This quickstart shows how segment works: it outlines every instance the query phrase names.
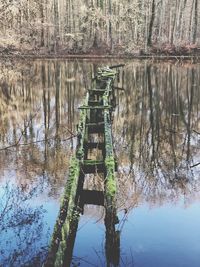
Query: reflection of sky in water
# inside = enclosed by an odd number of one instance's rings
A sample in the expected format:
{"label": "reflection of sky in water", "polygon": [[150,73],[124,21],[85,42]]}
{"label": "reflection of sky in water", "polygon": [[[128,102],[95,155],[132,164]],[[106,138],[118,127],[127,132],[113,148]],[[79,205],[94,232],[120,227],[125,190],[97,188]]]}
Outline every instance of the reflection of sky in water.
{"label": "reflection of sky in water", "polygon": [[[184,208],[182,203],[176,206],[166,205],[162,207],[150,209],[145,206],[139,207],[130,213],[126,226],[123,230],[121,237],[122,245],[124,242],[126,248],[130,247],[132,251],[133,257],[137,266],[180,266],[191,266],[195,267],[200,266],[200,233],[199,229],[200,219],[200,208],[199,203],[194,204],[187,208]],[[122,252],[123,250],[123,244],[122,246]]]}
{"label": "reflection of sky in water", "polygon": [[0,266],[41,266],[42,262],[44,261],[51,232],[52,232],[56,217],[59,207],[59,203],[53,199],[46,201],[44,195],[43,201],[37,196],[40,189],[36,187],[30,190],[31,193],[26,192],[14,183],[14,179],[12,179],[12,183],[8,181],[1,185],[0,190],[0,214],[1,218],[0,227],[1,232],[0,241]]}
{"label": "reflection of sky in water", "polygon": [[[76,238],[73,256],[74,254],[73,260],[74,264],[79,262],[84,266],[89,266],[93,264],[98,264],[98,266],[105,266],[100,263],[104,262],[105,264],[105,260],[103,256],[101,255],[105,253],[104,250],[104,235],[105,237],[104,231],[105,233],[104,225],[100,223],[96,222],[96,220],[89,218],[89,220],[86,216],[82,216],[80,220],[79,227]],[[73,262],[72,264],[73,267]]]}
{"label": "reflection of sky in water", "polygon": [[[185,208],[183,203],[180,202],[175,206],[169,204],[159,207],[149,208],[147,203],[132,210],[128,216],[120,236],[120,245],[121,249],[120,253],[121,261],[120,266],[153,267],[167,267],[171,266],[176,267],[200,267],[200,232],[199,228],[200,222],[200,203],[197,202]],[[80,222],[74,249],[74,262],[80,262],[82,266],[106,266],[105,259],[104,245],[105,229],[104,225],[94,220],[89,220],[86,216],[82,216]],[[122,212],[118,218],[123,218]]]}

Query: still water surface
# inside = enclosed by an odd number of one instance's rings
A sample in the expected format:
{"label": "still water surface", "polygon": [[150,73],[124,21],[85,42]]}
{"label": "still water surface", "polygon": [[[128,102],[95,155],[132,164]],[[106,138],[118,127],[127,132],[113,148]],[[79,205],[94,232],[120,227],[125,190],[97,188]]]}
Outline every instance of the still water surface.
{"label": "still water surface", "polygon": [[[119,266],[154,267],[200,267],[200,164],[200,103],[200,65],[149,62],[143,61],[127,61],[125,67],[120,71],[116,86],[125,90],[116,90],[117,105],[114,113],[113,132],[115,151],[118,162],[118,171],[117,175],[118,185],[117,206],[119,222],[116,226],[120,237],[120,253],[115,256]],[[59,209],[59,203],[67,177],[70,157],[74,152],[76,145],[75,131],[79,116],[78,107],[82,102],[85,92],[89,88],[92,76],[98,66],[111,65],[119,62],[83,61],[36,61],[29,63],[8,63],[0,66],[0,195],[0,266],[42,266],[47,254],[48,246]],[[104,207],[86,205],[80,220],[73,253],[72,266],[109,266],[109,256],[105,249]],[[102,181],[88,176],[83,186],[88,189],[97,189],[102,187]]]}

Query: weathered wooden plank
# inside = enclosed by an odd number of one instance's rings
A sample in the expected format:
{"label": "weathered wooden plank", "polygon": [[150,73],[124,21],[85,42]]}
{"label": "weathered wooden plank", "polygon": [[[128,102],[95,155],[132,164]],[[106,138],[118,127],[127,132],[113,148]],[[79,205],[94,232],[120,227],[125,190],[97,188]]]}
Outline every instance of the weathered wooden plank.
{"label": "weathered wooden plank", "polygon": [[80,172],[81,172],[79,160],[73,157],[71,160],[68,180],[66,184],[63,196],[61,202],[58,218],[54,227],[54,229],[49,249],[48,257],[46,262],[45,265],[46,267],[57,266],[56,263],[57,258],[59,257],[62,252],[63,233],[69,232],[69,219],[72,215],[74,207],[75,199],[77,192],[78,183],[79,179]]}
{"label": "weathered wooden plank", "polygon": [[[94,92],[95,93],[99,93],[103,94],[106,90],[106,88],[104,89],[90,89],[89,91],[90,93]],[[112,91],[111,89],[110,91]]]}
{"label": "weathered wooden plank", "polygon": [[[96,77],[96,88],[88,90],[83,106],[81,106],[80,119],[77,130],[77,140],[76,157],[72,158],[69,171],[69,176],[62,199],[59,215],[55,225],[49,250],[47,261],[45,264],[46,267],[57,266],[55,267],[69,266],[72,255],[74,242],[78,225],[80,211],[79,206],[84,205],[80,203],[100,205],[105,205],[106,209],[106,214],[105,219],[106,229],[111,229],[111,234],[115,232],[114,225],[114,221],[110,218],[116,218],[115,200],[116,188],[115,174],[116,166],[113,150],[110,111],[112,107],[110,104],[110,97],[112,92],[113,82],[117,72],[106,67],[99,70]],[[103,192],[95,191],[83,191],[83,178],[85,174],[100,172],[105,174],[105,195],[103,199]],[[86,160],[88,148],[89,150],[94,148],[98,148],[102,150],[103,160]],[[88,142],[88,133],[100,133],[104,132],[104,142]],[[95,93],[97,96],[93,97]]]}
{"label": "weathered wooden plank", "polygon": [[81,110],[84,109],[82,110],[87,109],[110,109],[113,107],[111,105],[103,106],[102,105],[96,106],[89,106],[83,105],[85,106],[81,106],[77,108]]}
{"label": "weathered wooden plank", "polygon": [[[84,109],[80,111],[80,117],[77,132],[78,140],[76,152],[76,156],[79,160],[83,160],[84,158],[84,142],[87,136],[86,125],[88,113],[88,111]],[[84,103],[84,105],[88,105],[89,94],[87,91],[86,97]]]}
{"label": "weathered wooden plank", "polygon": [[[104,124],[105,130],[104,134],[105,146],[105,156],[106,154],[105,161],[106,172],[105,187],[106,198],[109,206],[111,201],[113,201],[115,196],[116,190],[117,185],[116,187],[115,174],[114,176],[115,170],[115,162],[113,148],[112,138],[112,134],[111,123],[110,114],[108,110],[104,110]],[[108,105],[109,101],[109,90],[104,93],[103,99],[103,103],[105,106]],[[109,79],[107,84],[107,88],[111,87],[112,85],[113,80]]]}
{"label": "weathered wooden plank", "polygon": [[[60,210],[58,218],[55,225],[49,249],[48,257],[45,265],[46,267],[57,266],[63,266],[67,245],[67,239],[70,234],[71,222],[73,220],[78,220],[78,214],[79,213],[75,212],[77,206],[75,201],[77,194],[78,185],[80,181],[80,177],[82,173],[81,168],[81,162],[84,158],[84,141],[87,117],[87,110],[83,110],[80,114],[80,118],[77,130],[78,142],[76,152],[76,156],[71,159],[69,170],[69,175],[61,202]],[[83,103],[87,105],[89,96],[88,92]]]}
{"label": "weathered wooden plank", "polygon": [[99,173],[104,173],[105,169],[105,164],[103,160],[102,161],[94,160],[84,160],[84,161],[81,167],[84,174]]}
{"label": "weathered wooden plank", "polygon": [[126,65],[124,64],[117,64],[119,65],[115,65],[109,66],[109,69],[113,69],[123,67]]}

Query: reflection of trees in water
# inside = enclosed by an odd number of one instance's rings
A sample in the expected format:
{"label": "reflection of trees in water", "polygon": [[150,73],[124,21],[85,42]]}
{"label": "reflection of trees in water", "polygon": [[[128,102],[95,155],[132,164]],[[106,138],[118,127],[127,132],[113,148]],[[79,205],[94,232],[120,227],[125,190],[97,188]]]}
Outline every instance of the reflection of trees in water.
{"label": "reflection of trees in water", "polygon": [[34,208],[30,204],[30,202],[37,192],[37,187],[28,190],[22,186],[21,188],[8,183],[1,189],[0,212],[0,229],[1,233],[0,244],[0,262],[1,266],[41,266],[41,264],[44,260],[47,250],[46,244],[48,239],[47,233],[45,238],[41,239],[42,234],[44,230],[44,225],[43,218],[45,210],[40,206]]}
{"label": "reflection of trees in water", "polygon": [[[7,266],[41,266],[41,263],[44,259],[47,248],[42,247],[48,245],[48,238],[44,240],[47,230],[44,226],[43,210],[39,207],[33,209],[33,197],[34,191],[28,189],[39,183],[38,194],[60,197],[60,191],[65,183],[71,151],[75,145],[73,138],[68,139],[73,134],[78,117],[78,111],[76,108],[82,99],[84,92],[83,79],[82,77],[87,69],[87,65],[67,62],[59,63],[55,61],[41,63],[36,61],[32,66],[18,65],[15,70],[10,66],[6,70],[0,84],[0,107],[0,144],[0,177],[7,177],[10,174],[16,185],[16,189],[10,190],[9,186],[5,187],[5,192],[1,208],[1,221],[0,225],[1,231],[1,256],[0,265]],[[9,147],[6,151],[4,147]]]}
{"label": "reflection of trees in water", "polygon": [[84,86],[88,87],[87,80],[82,78],[91,71],[91,65],[83,63],[71,62],[46,61],[42,63],[36,61],[31,65],[21,64],[17,64],[14,71],[12,66],[8,66],[3,73],[1,86],[0,97],[0,117],[1,125],[0,132],[1,148],[10,147],[7,151],[1,151],[0,158],[1,162],[0,167],[0,172],[3,172],[9,162],[11,168],[17,169],[16,175],[20,177],[20,183],[29,182],[37,176],[43,176],[51,186],[52,190],[51,194],[55,193],[57,187],[57,183],[59,189],[64,183],[71,151],[75,146],[73,138],[69,138],[75,130],[75,126],[78,119],[78,113],[77,106],[82,100],[84,93]]}
{"label": "reflection of trees in water", "polygon": [[[66,63],[68,62],[59,63],[55,61],[51,62],[37,62],[33,64],[28,73],[24,71],[22,72],[19,78],[16,72],[16,79],[13,81],[8,74],[0,85],[2,89],[0,93],[1,109],[1,116],[2,124],[6,124],[7,120],[9,124],[7,130],[12,129],[19,128],[18,132],[22,128],[17,126],[22,126],[24,121],[29,120],[30,116],[38,114],[33,122],[42,124],[43,128],[41,129],[55,130],[53,126],[57,126],[64,124],[67,126],[76,119],[77,121],[77,114],[74,113],[75,107],[80,101],[84,93],[83,84],[80,73],[84,71],[82,67],[77,68],[76,63]],[[8,131],[4,133],[8,136]],[[12,130],[10,134],[12,135]]]}
{"label": "reflection of trees in water", "polygon": [[[199,105],[200,97],[199,93],[200,75],[199,77],[200,70],[198,66],[177,66],[169,64],[144,64],[132,65],[120,75],[122,86],[126,89],[124,94],[120,96],[120,106],[119,115],[114,125],[116,144],[116,148],[121,167],[121,180],[127,179],[122,175],[134,177],[132,189],[135,194],[142,194],[147,201],[160,203],[167,198],[177,199],[179,195],[186,195],[191,194],[200,186],[197,182],[199,175],[194,175],[194,171],[191,167],[196,161],[200,161],[198,157],[200,147],[197,134],[192,130],[199,130]],[[122,191],[126,189],[122,183]]]}

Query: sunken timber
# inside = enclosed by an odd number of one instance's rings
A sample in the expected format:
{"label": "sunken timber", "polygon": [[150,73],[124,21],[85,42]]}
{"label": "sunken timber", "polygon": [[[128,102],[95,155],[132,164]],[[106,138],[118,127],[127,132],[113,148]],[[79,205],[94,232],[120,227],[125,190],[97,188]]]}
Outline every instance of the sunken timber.
{"label": "sunken timber", "polygon": [[[119,65],[115,66],[99,68],[92,82],[91,88],[87,92],[83,104],[80,108],[80,118],[77,130],[77,146],[75,156],[71,160],[69,171],[69,175],[61,202],[59,214],[56,222],[52,236],[47,259],[44,267],[57,267],[70,266],[72,258],[74,245],[80,214],[83,213],[83,208],[85,204],[101,205],[105,207],[105,226],[106,232],[105,251],[108,266],[112,265],[117,266],[119,262],[119,234],[115,227],[117,220],[115,203],[115,199],[117,187],[115,177],[115,172],[117,167],[114,155],[111,124],[112,120],[112,112],[115,106],[114,80],[118,74],[117,68],[124,65]],[[104,191],[86,190],[83,189],[85,175],[93,173],[102,173],[104,178]],[[89,155],[93,149],[98,149],[101,153],[101,159],[89,159]]]}

